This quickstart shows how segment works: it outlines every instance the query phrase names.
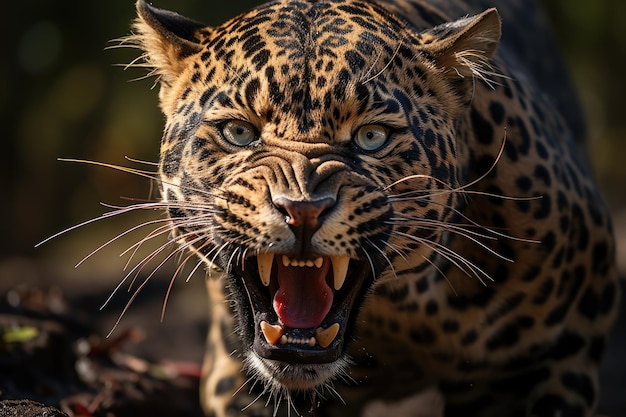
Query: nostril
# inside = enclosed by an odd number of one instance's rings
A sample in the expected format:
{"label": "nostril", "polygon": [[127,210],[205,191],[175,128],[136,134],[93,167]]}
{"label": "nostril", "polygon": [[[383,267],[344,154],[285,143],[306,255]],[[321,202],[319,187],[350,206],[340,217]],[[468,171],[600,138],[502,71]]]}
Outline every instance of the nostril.
{"label": "nostril", "polygon": [[280,213],[284,216],[286,224],[291,222],[291,216],[288,211],[285,207],[279,204],[278,205],[276,201],[273,201],[274,205]]}
{"label": "nostril", "polygon": [[335,199],[330,197],[313,201],[295,201],[282,197],[274,199],[273,203],[278,210],[284,215],[288,224],[295,227],[302,227],[306,229],[316,230],[319,226],[319,219],[330,211],[335,204]]}

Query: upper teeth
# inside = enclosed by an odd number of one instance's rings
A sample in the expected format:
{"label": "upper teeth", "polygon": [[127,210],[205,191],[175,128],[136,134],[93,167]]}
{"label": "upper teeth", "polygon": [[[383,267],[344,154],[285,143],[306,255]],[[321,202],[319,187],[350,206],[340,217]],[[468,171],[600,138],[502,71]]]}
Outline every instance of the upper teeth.
{"label": "upper teeth", "polygon": [[319,257],[314,260],[302,260],[292,259],[285,255],[282,255],[282,262],[285,267],[289,266],[296,267],[311,267],[315,266],[317,268],[321,268],[323,262],[323,258]]}
{"label": "upper teeth", "polygon": [[[335,290],[341,289],[345,281],[348,269],[350,258],[344,255],[340,256],[331,255],[330,258],[332,264],[334,281],[333,285]],[[270,286],[272,266],[275,254],[273,253],[258,253],[257,258],[259,275],[263,286]],[[283,266],[288,267],[312,267],[321,268],[324,261],[321,256],[313,260],[304,260],[292,259],[283,254],[281,258]]]}
{"label": "upper teeth", "polygon": [[333,268],[334,284],[334,289],[337,290],[341,289],[345,281],[346,276],[348,269],[349,262],[350,258],[347,256],[330,256]]}
{"label": "upper teeth", "polygon": [[274,253],[259,253],[257,256],[258,268],[259,274],[262,282],[265,287],[270,285],[272,265],[274,257]]}

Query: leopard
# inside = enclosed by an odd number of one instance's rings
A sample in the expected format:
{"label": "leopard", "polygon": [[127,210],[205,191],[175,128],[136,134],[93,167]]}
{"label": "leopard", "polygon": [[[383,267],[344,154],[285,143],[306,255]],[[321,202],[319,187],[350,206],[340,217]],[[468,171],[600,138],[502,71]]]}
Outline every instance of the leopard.
{"label": "leopard", "polygon": [[138,0],[133,30],[124,42],[142,50],[140,61],[159,86],[158,102],[165,119],[158,166],[159,200],[168,220],[168,241],[204,266],[208,299],[208,328],[199,399],[206,416],[449,417],[590,417],[599,398],[599,368],[620,300],[611,217],[586,162],[584,119],[558,46],[538,6],[529,0],[274,0],[213,26]]}

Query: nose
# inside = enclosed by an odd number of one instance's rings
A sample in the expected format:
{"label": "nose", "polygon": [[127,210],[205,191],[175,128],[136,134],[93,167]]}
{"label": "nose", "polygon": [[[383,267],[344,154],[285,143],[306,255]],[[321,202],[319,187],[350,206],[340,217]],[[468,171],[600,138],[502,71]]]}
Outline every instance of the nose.
{"label": "nose", "polygon": [[295,251],[307,254],[310,244],[311,238],[321,225],[320,218],[332,208],[336,202],[334,198],[329,197],[313,201],[294,201],[284,197],[280,197],[273,200],[273,203],[278,210],[285,215],[285,220],[296,237],[297,245],[299,249]]}

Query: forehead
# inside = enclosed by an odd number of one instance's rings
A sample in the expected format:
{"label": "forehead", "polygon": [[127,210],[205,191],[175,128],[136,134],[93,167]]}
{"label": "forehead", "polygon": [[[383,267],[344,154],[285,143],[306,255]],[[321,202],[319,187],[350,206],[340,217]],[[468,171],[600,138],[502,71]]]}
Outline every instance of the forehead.
{"label": "forehead", "polygon": [[269,64],[273,65],[278,73],[287,71],[305,71],[309,68],[329,71],[339,63],[345,63],[354,74],[363,69],[370,59],[392,54],[404,32],[402,24],[386,12],[367,2],[299,2],[290,1],[269,4],[232,20],[215,30],[208,41],[208,48],[214,52],[214,58],[230,64],[245,63],[258,72]]}

